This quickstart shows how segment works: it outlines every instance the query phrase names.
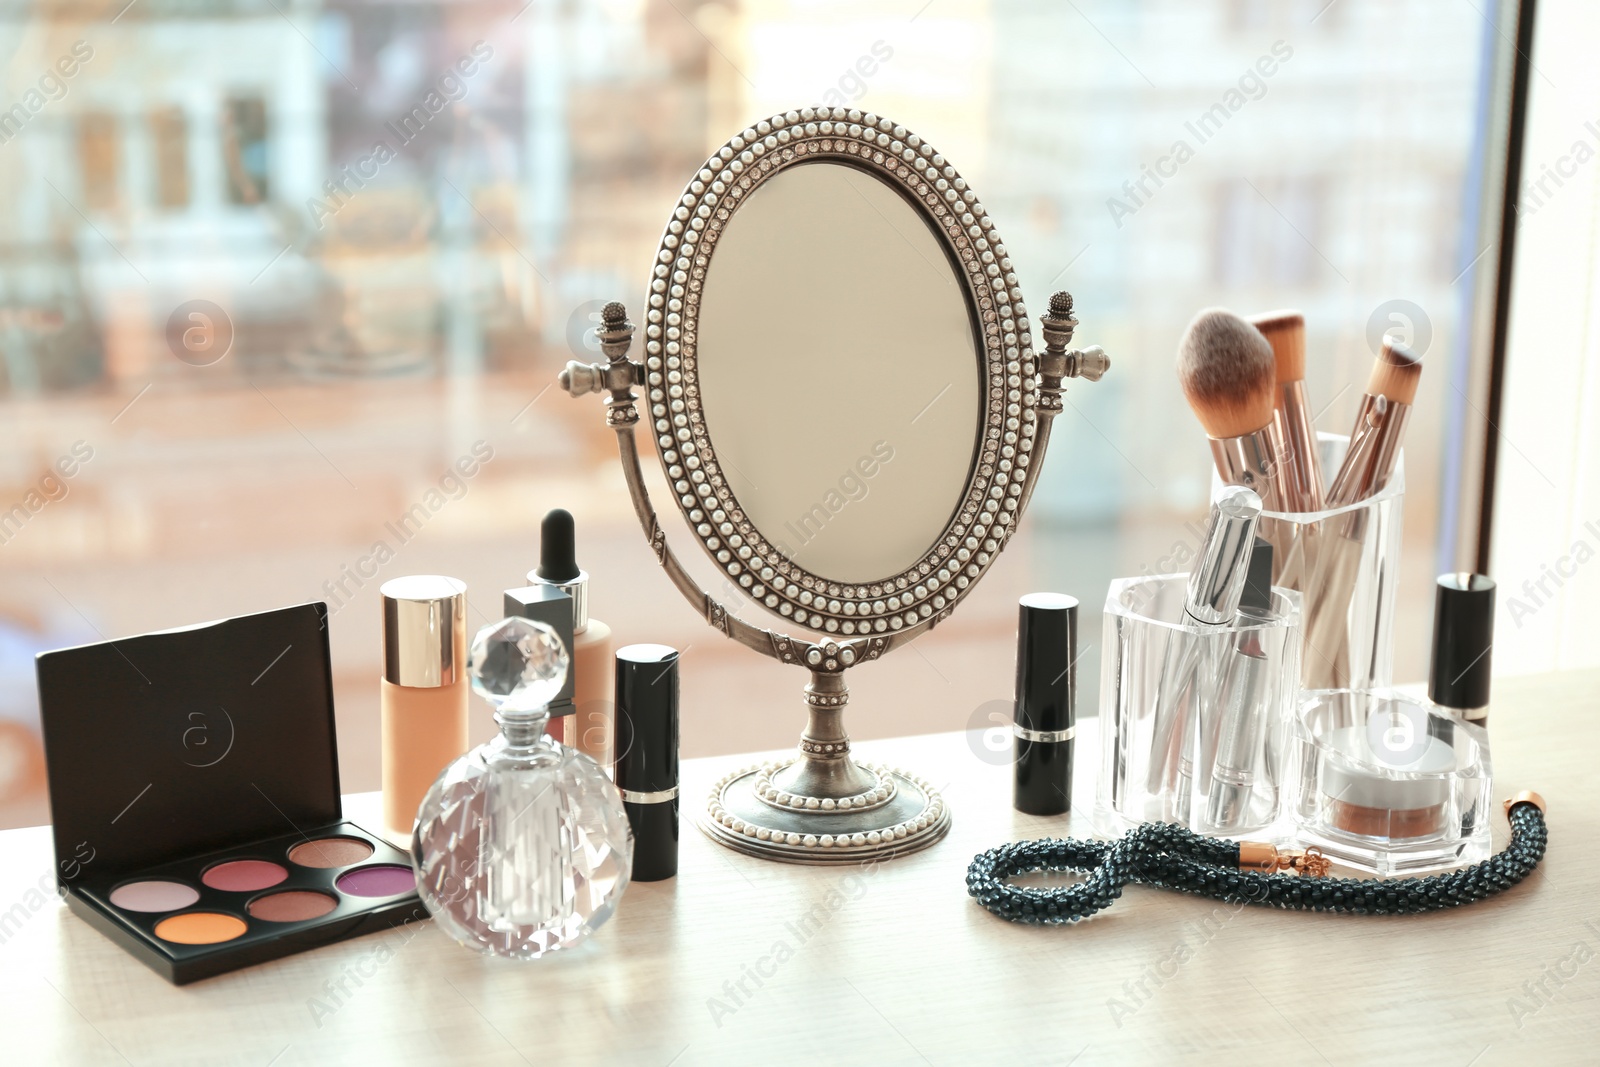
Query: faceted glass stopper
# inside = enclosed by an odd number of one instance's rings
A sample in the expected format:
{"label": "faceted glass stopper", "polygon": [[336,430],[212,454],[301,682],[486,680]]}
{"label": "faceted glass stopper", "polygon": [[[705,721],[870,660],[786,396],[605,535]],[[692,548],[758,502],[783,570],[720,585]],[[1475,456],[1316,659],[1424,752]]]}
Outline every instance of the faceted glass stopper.
{"label": "faceted glass stopper", "polygon": [[529,714],[545,709],[561,690],[569,668],[568,653],[554,629],[543,623],[520,617],[509,617],[479,630],[470,647],[468,669],[473,689],[494,706],[498,714]]}

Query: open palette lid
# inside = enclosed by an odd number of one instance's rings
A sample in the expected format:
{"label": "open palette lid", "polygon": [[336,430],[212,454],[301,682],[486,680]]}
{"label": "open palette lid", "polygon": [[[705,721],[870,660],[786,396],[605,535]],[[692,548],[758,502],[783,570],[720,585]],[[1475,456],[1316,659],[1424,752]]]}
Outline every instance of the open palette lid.
{"label": "open palette lid", "polygon": [[37,662],[38,686],[57,859],[75,856],[86,843],[101,871],[131,871],[249,841],[322,826],[342,818],[338,771],[326,604],[313,603],[190,627],[39,654]]}

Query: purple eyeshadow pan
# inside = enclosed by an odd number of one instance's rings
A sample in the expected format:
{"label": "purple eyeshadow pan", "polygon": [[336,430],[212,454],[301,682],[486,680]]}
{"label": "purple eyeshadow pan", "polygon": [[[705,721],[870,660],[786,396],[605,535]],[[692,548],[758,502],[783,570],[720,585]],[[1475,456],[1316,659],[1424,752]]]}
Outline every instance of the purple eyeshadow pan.
{"label": "purple eyeshadow pan", "polygon": [[362,897],[383,897],[404,894],[415,890],[417,881],[411,867],[394,865],[374,865],[350,871],[339,877],[336,884],[339,891],[348,895]]}

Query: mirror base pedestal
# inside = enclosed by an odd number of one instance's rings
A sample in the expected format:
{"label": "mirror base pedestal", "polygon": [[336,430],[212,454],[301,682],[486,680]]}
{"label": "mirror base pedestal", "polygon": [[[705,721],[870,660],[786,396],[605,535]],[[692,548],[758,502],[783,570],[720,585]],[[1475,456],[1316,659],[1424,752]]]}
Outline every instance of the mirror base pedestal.
{"label": "mirror base pedestal", "polygon": [[700,821],[701,829],[715,841],[745,854],[786,862],[825,865],[874,861],[918,851],[937,842],[950,828],[950,816],[941,796],[928,782],[900,769],[853,761],[841,718],[848,695],[841,673],[813,672],[806,694],[810,717],[796,758],[743,768],[715,782]]}

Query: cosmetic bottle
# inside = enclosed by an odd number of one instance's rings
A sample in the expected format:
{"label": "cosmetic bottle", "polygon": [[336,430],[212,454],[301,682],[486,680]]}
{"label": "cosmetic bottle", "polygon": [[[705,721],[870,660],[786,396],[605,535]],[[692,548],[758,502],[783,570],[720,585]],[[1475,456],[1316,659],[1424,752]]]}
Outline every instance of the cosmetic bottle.
{"label": "cosmetic bottle", "polygon": [[1488,718],[1496,583],[1491,579],[1479,574],[1451,573],[1437,578],[1429,695],[1432,702],[1479,726],[1486,726]]}
{"label": "cosmetic bottle", "polygon": [[[505,617],[520,617],[543,623],[551,627],[570,656],[573,645],[573,603],[571,597],[555,586],[542,584],[504,591],[503,608]],[[575,711],[573,701],[574,677],[569,669],[560,691],[550,702],[546,734],[556,741],[565,741],[565,727],[571,722]]]}
{"label": "cosmetic bottle", "polygon": [[1014,716],[1014,809],[1032,815],[1057,815],[1070,811],[1077,683],[1078,599],[1063,594],[1040,592],[1020,598]]}
{"label": "cosmetic bottle", "polygon": [[412,850],[418,893],[441,929],[461,944],[482,954],[532,960],[579,943],[611,917],[631,877],[633,841],[620,794],[595,761],[573,748],[554,742],[543,733],[550,701],[562,688],[569,663],[566,651],[550,626],[515,616],[482,628],[473,639],[469,668],[473,689],[493,705],[501,734],[451,763],[431,786],[420,807]]}
{"label": "cosmetic bottle", "polygon": [[397,578],[382,585],[381,769],[384,830],[397,840],[410,839],[420,800],[443,768],[467,749],[466,585],[455,578],[428,575]]}
{"label": "cosmetic bottle", "polygon": [[571,648],[572,700],[575,712],[568,720],[564,741],[587,754],[603,767],[610,767],[613,732],[613,688],[612,631],[607,624],[588,615],[588,574],[579,568],[576,559],[574,519],[564,508],[550,511],[542,521],[540,566],[528,575],[528,583],[555,586],[571,598],[573,615]]}
{"label": "cosmetic bottle", "polygon": [[618,650],[615,662],[615,762],[612,774],[634,835],[633,881],[658,881],[676,876],[678,864],[679,818],[679,782],[678,651],[660,644],[633,644]]}

